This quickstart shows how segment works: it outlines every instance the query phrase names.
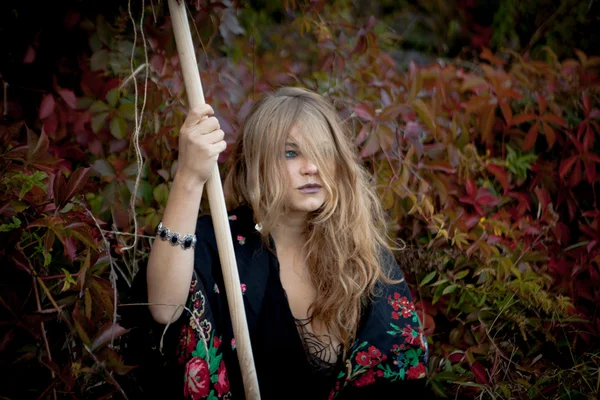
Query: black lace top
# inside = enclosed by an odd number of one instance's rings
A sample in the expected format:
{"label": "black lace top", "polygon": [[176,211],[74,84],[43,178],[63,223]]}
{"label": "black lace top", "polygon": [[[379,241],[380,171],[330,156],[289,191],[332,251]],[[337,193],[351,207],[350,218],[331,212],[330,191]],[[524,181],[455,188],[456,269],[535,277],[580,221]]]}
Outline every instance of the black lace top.
{"label": "black lace top", "polygon": [[303,343],[308,362],[316,374],[325,377],[332,376],[336,370],[343,353],[343,346],[340,344],[337,348],[332,344],[328,335],[318,337],[309,330],[307,326],[311,323],[309,318],[303,319],[294,318],[300,337]]}

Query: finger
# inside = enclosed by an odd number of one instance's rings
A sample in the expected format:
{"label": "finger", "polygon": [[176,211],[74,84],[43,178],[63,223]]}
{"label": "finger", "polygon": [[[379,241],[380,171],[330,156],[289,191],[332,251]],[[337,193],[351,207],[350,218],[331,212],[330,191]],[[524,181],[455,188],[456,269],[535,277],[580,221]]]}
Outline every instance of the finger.
{"label": "finger", "polygon": [[184,122],[183,127],[190,128],[196,125],[203,119],[207,116],[214,114],[214,111],[210,105],[206,104],[202,104],[195,107],[190,110]]}
{"label": "finger", "polygon": [[227,145],[226,141],[222,140],[212,145],[215,147],[213,149],[218,153],[220,153],[227,149]]}
{"label": "finger", "polygon": [[202,124],[202,131],[206,133],[210,133],[212,132],[220,129],[220,124],[217,118],[213,116],[213,117],[206,118],[206,119],[202,121],[201,126]]}
{"label": "finger", "polygon": [[218,142],[223,140],[224,136],[224,132],[220,129],[218,129],[214,131],[205,135],[204,140],[206,141],[203,143],[207,143],[214,144]]}

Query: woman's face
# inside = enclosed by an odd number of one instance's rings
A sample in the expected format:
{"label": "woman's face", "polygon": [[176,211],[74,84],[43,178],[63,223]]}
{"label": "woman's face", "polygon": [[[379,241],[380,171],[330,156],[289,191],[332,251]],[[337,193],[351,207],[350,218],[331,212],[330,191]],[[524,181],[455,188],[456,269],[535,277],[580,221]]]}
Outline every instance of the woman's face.
{"label": "woman's face", "polygon": [[291,130],[285,145],[285,161],[289,175],[289,179],[290,185],[287,191],[287,202],[288,206],[292,211],[311,212],[318,210],[325,202],[327,197],[325,189],[322,187],[323,183],[316,165],[302,154],[300,150],[302,137],[298,133],[298,129],[294,126]]}

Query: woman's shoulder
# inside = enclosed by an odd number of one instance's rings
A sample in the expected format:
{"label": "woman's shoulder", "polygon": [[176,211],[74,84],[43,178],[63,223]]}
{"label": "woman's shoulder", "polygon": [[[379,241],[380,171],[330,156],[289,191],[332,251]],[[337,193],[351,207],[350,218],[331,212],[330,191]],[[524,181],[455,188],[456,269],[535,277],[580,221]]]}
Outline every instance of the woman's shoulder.
{"label": "woman's shoulder", "polygon": [[357,333],[357,339],[349,351],[346,370],[338,377],[340,389],[344,387],[358,388],[371,385],[377,382],[385,384],[425,378],[427,371],[428,347],[409,287],[403,273],[392,252],[387,249],[382,249],[382,266],[388,277],[394,280],[393,282],[381,282],[370,302]]}

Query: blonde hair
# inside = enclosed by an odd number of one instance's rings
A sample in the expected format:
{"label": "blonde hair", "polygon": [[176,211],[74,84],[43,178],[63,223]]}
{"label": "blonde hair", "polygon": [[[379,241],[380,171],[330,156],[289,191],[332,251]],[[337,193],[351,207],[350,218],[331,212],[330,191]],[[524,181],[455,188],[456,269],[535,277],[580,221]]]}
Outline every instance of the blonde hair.
{"label": "blonde hair", "polygon": [[346,351],[354,342],[362,308],[374,293],[377,280],[389,281],[382,267],[383,250],[389,247],[387,239],[384,213],[368,173],[362,166],[352,139],[333,106],[316,93],[301,88],[283,88],[274,93],[267,95],[255,104],[241,129],[229,161],[228,173],[225,179],[225,191],[230,209],[245,203],[253,209],[255,219],[261,223],[263,237],[268,244],[269,233],[286,211],[286,192],[289,179],[283,155],[290,130],[295,126],[302,135],[301,152],[316,165],[328,198],[320,209],[310,214],[304,232],[306,240],[304,246],[311,279],[317,291],[316,299],[308,310],[308,317],[322,322],[330,333],[338,338]]}

